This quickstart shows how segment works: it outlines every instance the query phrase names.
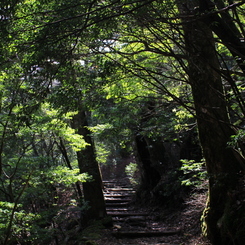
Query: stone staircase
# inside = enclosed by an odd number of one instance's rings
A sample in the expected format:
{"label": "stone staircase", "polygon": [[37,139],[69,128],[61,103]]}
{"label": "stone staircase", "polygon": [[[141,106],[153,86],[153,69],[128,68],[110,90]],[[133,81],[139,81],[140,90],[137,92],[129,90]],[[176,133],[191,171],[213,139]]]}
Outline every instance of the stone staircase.
{"label": "stone staircase", "polygon": [[159,237],[162,236],[170,236],[178,233],[180,230],[172,229],[164,229],[161,225],[157,220],[156,214],[148,210],[147,211],[139,209],[133,204],[132,200],[135,193],[135,189],[125,180],[111,180],[107,181],[104,181],[104,193],[106,204],[107,210],[107,214],[112,217],[113,222],[113,226],[112,235],[118,239],[127,238]]}

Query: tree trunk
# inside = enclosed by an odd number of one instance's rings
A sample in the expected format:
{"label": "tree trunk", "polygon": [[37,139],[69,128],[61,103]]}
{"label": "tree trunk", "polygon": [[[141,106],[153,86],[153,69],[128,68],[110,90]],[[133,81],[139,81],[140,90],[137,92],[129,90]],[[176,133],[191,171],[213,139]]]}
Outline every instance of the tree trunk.
{"label": "tree trunk", "polygon": [[136,155],[138,164],[140,168],[141,178],[140,189],[144,191],[152,191],[155,186],[157,185],[161,178],[161,174],[157,171],[153,165],[153,163],[147,142],[144,136],[138,135],[135,137],[136,151]]}
{"label": "tree trunk", "polygon": [[[203,215],[203,229],[206,235],[211,239],[212,243],[216,245],[241,244],[245,244],[245,240],[244,229],[245,229],[244,218],[245,205],[244,204],[237,207],[238,192],[241,191],[240,180],[244,165],[244,159],[233,149],[228,147],[227,143],[230,141],[230,137],[235,133],[230,124],[223,90],[221,77],[219,71],[219,63],[216,54],[212,33],[208,26],[200,21],[192,20],[184,25],[185,40],[189,67],[188,73],[191,86],[195,106],[200,140],[209,176],[209,195],[207,205]],[[191,1],[186,1],[188,5]],[[190,10],[194,6],[189,6]],[[180,9],[183,15],[183,9]]]}
{"label": "tree trunk", "polygon": [[100,219],[106,216],[106,211],[104,198],[102,188],[102,182],[101,175],[98,163],[97,164],[96,158],[93,141],[90,134],[91,134],[87,127],[88,126],[86,112],[81,109],[78,114],[73,117],[73,128],[76,129],[78,134],[83,136],[85,141],[89,144],[85,149],[77,152],[78,163],[79,167],[81,173],[87,173],[92,177],[92,181],[88,181],[83,184],[83,188],[84,200],[88,203],[89,207],[86,218],[87,220],[94,219]]}

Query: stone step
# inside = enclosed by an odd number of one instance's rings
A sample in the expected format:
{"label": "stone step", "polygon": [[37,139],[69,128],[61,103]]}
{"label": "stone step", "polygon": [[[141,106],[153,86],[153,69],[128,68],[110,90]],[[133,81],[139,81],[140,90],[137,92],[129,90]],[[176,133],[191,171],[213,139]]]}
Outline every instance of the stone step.
{"label": "stone step", "polygon": [[125,192],[126,191],[130,192],[134,192],[136,191],[132,188],[125,187],[121,188],[122,187],[116,188],[118,187],[115,187],[111,188],[106,188],[106,192]]}
{"label": "stone step", "polygon": [[164,230],[160,231],[160,230],[158,231],[113,231],[112,234],[114,237],[119,238],[125,237],[130,238],[148,237],[166,236],[169,236],[174,235],[180,232],[180,230]]}
{"label": "stone step", "polygon": [[124,193],[125,194],[115,193],[117,194],[109,193],[104,193],[104,197],[108,198],[112,198],[110,197],[114,198],[115,196],[115,198],[120,197],[132,197],[133,195],[132,194],[128,194]]}
{"label": "stone step", "polygon": [[128,199],[126,200],[131,200],[131,198],[129,198],[133,196],[128,196],[126,195],[127,196],[121,195],[115,195],[117,196],[114,195],[109,197],[108,196],[104,196],[106,200],[121,200],[119,199],[123,200]]}
{"label": "stone step", "polygon": [[131,211],[127,208],[121,207],[116,208],[112,207],[108,207],[106,208],[107,212],[128,212]]}
{"label": "stone step", "polygon": [[128,202],[128,203],[132,200],[130,199],[122,198],[114,199],[116,198],[112,199],[105,199],[105,202],[108,203],[119,203]]}
{"label": "stone step", "polygon": [[138,213],[133,212],[107,212],[107,215],[111,216],[122,217],[136,216],[134,217],[138,216],[136,217],[142,216],[146,216],[150,215],[147,213],[143,213],[137,212]]}
{"label": "stone step", "polygon": [[125,186],[129,186],[129,184],[125,182],[111,181],[103,181],[103,185],[105,186],[106,185],[110,185]]}
{"label": "stone step", "polygon": [[122,202],[120,203],[106,203],[106,206],[111,208],[114,207],[118,208],[119,207],[126,207],[130,205],[130,203],[128,202]]}

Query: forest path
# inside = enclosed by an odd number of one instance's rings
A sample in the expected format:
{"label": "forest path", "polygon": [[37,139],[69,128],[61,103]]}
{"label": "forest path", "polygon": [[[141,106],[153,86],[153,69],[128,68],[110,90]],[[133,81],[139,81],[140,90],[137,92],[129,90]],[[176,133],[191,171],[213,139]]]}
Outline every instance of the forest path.
{"label": "forest path", "polygon": [[108,235],[113,236],[113,240],[102,243],[103,245],[108,244],[133,244],[164,245],[174,245],[174,243],[170,243],[172,235],[173,237],[181,231],[177,228],[163,227],[157,213],[156,213],[150,209],[144,209],[140,208],[133,203],[133,198],[135,193],[135,189],[130,183],[127,179],[121,179],[119,180],[112,180],[104,181],[104,194],[106,202],[107,214],[112,217],[113,221],[113,228],[110,230]]}

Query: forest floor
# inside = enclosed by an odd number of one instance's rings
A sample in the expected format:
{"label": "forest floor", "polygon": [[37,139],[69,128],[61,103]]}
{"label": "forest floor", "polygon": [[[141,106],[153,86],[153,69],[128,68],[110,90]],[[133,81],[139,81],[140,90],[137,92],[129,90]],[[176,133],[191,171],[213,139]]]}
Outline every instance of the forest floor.
{"label": "forest floor", "polygon": [[[127,211],[134,212],[136,217],[140,213],[148,213],[149,215],[144,220],[139,218],[133,225],[129,218],[123,216],[123,220],[117,220],[113,223],[113,227],[103,229],[98,239],[93,240],[98,245],[127,245],[125,244],[138,245],[207,245],[211,244],[201,235],[201,228],[200,218],[204,209],[207,196],[206,192],[194,190],[184,201],[182,205],[178,208],[172,209],[163,209],[159,207],[143,207],[131,202]],[[152,234],[136,236],[131,238],[126,235],[120,237],[121,231],[125,233],[125,229],[130,234],[137,230],[146,231],[153,230],[153,227],[156,227],[156,230],[170,231],[170,233],[152,235]]]}

